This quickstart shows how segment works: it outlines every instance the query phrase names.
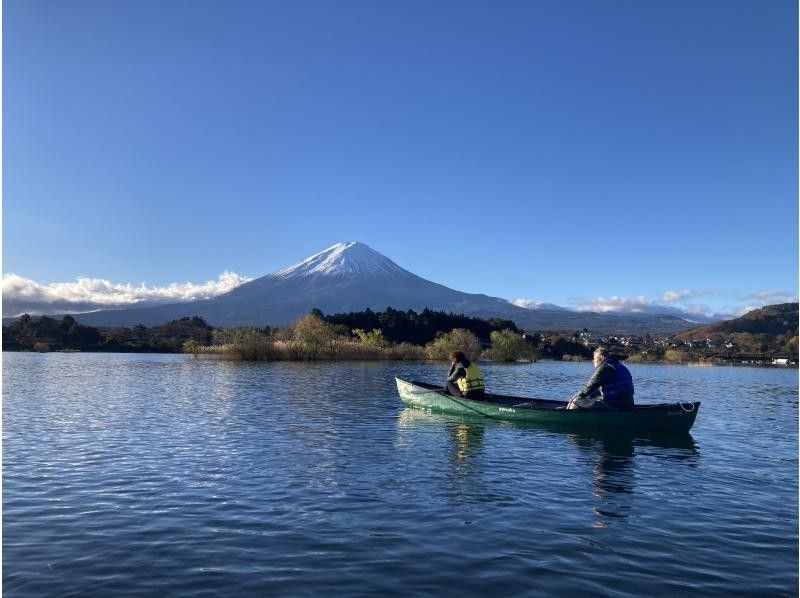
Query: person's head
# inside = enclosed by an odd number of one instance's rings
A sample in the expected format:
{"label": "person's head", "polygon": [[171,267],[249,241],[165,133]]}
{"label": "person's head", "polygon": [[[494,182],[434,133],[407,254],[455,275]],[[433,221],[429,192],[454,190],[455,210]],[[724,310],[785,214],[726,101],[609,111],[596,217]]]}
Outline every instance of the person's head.
{"label": "person's head", "polygon": [[609,352],[607,348],[603,347],[599,347],[594,350],[593,356],[593,365],[596,367],[605,360],[609,357]]}
{"label": "person's head", "polygon": [[451,352],[449,356],[451,363],[456,364],[454,363],[464,362],[466,359],[466,355],[462,352],[459,351],[455,352]]}

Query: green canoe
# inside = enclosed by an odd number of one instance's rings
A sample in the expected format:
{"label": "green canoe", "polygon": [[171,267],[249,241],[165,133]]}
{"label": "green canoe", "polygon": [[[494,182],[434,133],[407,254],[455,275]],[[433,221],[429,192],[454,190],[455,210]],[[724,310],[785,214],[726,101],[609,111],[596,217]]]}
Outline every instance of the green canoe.
{"label": "green canoe", "polygon": [[442,391],[441,386],[415,381],[409,382],[396,377],[398,391],[403,402],[409,406],[432,411],[502,420],[530,422],[552,425],[587,428],[612,428],[639,431],[652,431],[686,433],[692,428],[701,402],[683,402],[667,404],[637,405],[633,407],[611,411],[575,410],[562,409],[566,406],[566,401],[559,401],[487,394],[484,400],[477,401],[452,396]]}

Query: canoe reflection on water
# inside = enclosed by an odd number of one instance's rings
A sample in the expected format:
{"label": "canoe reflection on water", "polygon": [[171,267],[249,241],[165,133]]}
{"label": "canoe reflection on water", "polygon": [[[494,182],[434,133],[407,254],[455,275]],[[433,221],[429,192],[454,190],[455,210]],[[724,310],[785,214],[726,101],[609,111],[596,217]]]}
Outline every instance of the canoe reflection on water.
{"label": "canoe reflection on water", "polygon": [[414,428],[427,425],[434,425],[444,430],[449,440],[451,463],[456,468],[467,465],[482,453],[485,430],[485,422],[478,419],[463,418],[444,414],[432,414],[423,410],[406,407],[400,411],[398,418],[398,425],[402,428]]}
{"label": "canoe reflection on water", "polygon": [[[633,432],[622,430],[597,430],[577,432],[573,429],[550,425],[465,418],[407,407],[398,414],[398,425],[403,428],[415,428],[433,425],[443,430],[449,441],[448,457],[455,473],[478,472],[481,467],[467,467],[480,456],[484,450],[486,430],[491,427],[516,429],[556,435],[556,439],[566,440],[567,447],[574,447],[580,454],[590,457],[579,461],[588,461],[591,467],[592,493],[595,504],[593,508],[596,517],[593,527],[606,527],[613,519],[626,518],[631,508],[631,497],[635,492],[636,457],[646,457],[683,462],[690,467],[696,466],[700,448],[691,434],[666,434],[654,432]],[[556,449],[563,451],[565,442]]]}
{"label": "canoe reflection on water", "polygon": [[630,496],[635,493],[636,457],[650,455],[663,460],[685,461],[691,466],[696,466],[699,447],[691,435],[651,435],[639,437],[633,434],[598,434],[590,435],[569,433],[569,442],[579,450],[591,453],[594,457],[592,469],[593,496],[597,500],[593,509],[597,518],[593,523],[593,527],[607,527],[614,519],[625,518],[629,514],[632,504]]}
{"label": "canoe reflection on water", "polygon": [[447,424],[446,429],[452,441],[452,458],[454,465],[458,466],[467,462],[470,458],[479,454],[482,448],[485,429],[482,423],[476,425],[475,422],[460,422]]}

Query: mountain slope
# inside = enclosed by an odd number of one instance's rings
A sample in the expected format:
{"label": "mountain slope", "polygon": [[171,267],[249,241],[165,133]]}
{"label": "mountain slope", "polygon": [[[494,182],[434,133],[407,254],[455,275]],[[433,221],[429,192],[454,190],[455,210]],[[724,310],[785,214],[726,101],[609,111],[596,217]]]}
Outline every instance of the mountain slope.
{"label": "mountain slope", "polygon": [[749,312],[739,318],[693,328],[676,336],[681,340],[700,340],[718,335],[725,335],[739,333],[779,335],[798,335],[798,303],[785,303],[767,306]]}
{"label": "mountain slope", "polygon": [[527,309],[516,306],[503,299],[480,294],[463,293],[424,279],[404,269],[388,258],[360,242],[348,242],[335,245],[296,264],[242,285],[223,295],[202,301],[81,314],[73,316],[82,323],[98,326],[112,326],[141,324],[154,325],[185,316],[198,315],[214,326],[267,325],[285,325],[316,307],[327,313],[358,311],[368,308],[378,311],[389,307],[419,311],[426,308],[482,317],[499,317],[511,319],[521,328],[574,330],[586,327],[599,332],[635,333],[642,332],[673,332],[686,329],[690,324],[681,318],[670,316],[620,316],[555,309]]}
{"label": "mountain slope", "polygon": [[354,311],[368,308],[380,310],[390,306],[402,309],[422,310],[426,307],[461,313],[479,313],[501,315],[504,310],[524,316],[527,311],[510,304],[505,300],[484,295],[463,293],[426,280],[402,268],[384,256],[360,242],[337,244],[294,265],[252,281],[216,298],[197,302],[89,313],[76,316],[81,322],[98,325],[119,325],[137,320],[146,325],[162,322],[189,313],[200,315],[213,324],[219,326],[285,324],[316,307],[327,313]]}

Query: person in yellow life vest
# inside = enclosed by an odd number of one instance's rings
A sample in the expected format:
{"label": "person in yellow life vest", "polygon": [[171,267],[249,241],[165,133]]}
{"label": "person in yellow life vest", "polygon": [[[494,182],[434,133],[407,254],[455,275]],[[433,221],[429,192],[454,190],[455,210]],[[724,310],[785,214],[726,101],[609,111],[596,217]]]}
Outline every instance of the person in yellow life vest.
{"label": "person in yellow life vest", "polygon": [[468,360],[463,352],[454,352],[449,355],[451,366],[448,374],[446,390],[450,395],[479,400],[484,398],[485,384],[478,366]]}

